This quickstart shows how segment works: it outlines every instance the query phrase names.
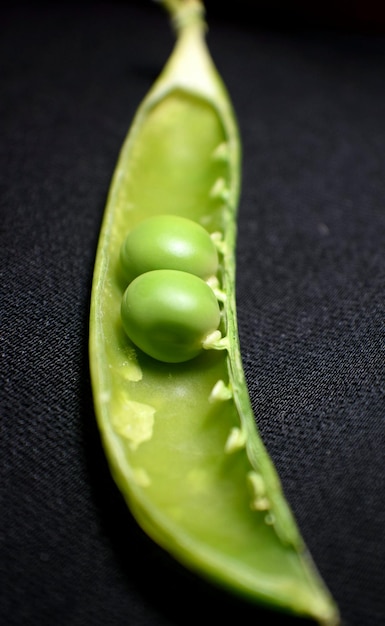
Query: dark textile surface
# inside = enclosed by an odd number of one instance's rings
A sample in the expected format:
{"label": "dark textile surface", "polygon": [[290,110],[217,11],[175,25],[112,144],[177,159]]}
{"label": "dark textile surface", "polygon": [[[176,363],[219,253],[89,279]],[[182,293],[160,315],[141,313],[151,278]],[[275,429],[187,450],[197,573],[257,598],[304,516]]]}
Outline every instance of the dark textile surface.
{"label": "dark textile surface", "polygon": [[[214,590],[179,566],[144,535],[133,520],[110,477],[96,430],[88,368],[87,343],[89,298],[95,250],[108,187],[119,150],[137,106],[164,64],[174,42],[165,14],[156,4],[136,3],[11,5],[2,11],[0,45],[0,162],[0,292],[0,623],[6,626],[175,626],[200,623],[215,610],[216,623],[270,624],[272,616]],[[322,574],[340,606],[346,626],[379,626],[385,623],[384,573],[385,551],[385,381],[384,305],[385,293],[385,36],[377,32],[289,24],[253,23],[239,12],[236,21],[221,15],[212,2],[208,38],[211,52],[232,96],[243,139],[243,187],[239,216],[237,291],[239,327],[245,371],[260,432],[274,460],[302,532]],[[303,623],[282,618],[282,625]]]}

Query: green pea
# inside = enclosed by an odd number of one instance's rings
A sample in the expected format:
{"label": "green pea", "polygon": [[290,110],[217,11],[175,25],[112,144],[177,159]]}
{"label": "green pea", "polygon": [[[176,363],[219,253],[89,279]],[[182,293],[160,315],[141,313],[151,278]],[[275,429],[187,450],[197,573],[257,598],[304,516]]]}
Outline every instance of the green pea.
{"label": "green pea", "polygon": [[[312,619],[324,626],[337,626],[339,618],[338,610],[307,549],[282,488],[279,477],[256,426],[242,364],[237,330],[235,268],[236,221],[240,186],[241,156],[238,128],[229,96],[210,56],[204,37],[206,31],[201,0],[162,0],[170,12],[178,39],[169,61],[139,107],[121,151],[109,193],[97,249],[91,298],[90,327],[90,366],[96,417],[111,471],[136,520],[155,541],[188,568],[226,590],[281,611]],[[205,282],[193,268],[202,255],[204,274],[213,271],[194,238],[194,251],[185,272],[163,266],[166,257],[155,258],[153,236],[145,239],[143,268],[155,259],[157,269],[138,275],[128,286],[122,286],[120,252],[126,235],[163,211],[204,226],[208,233],[217,233],[221,257],[215,290],[221,298],[220,321],[221,339],[204,339],[211,330],[218,336],[218,302]],[[165,230],[167,256],[175,234],[170,223]],[[143,358],[140,348],[156,358]]]}
{"label": "green pea", "polygon": [[218,256],[216,247],[207,230],[193,220],[174,215],[160,215],[145,219],[132,229],[125,239],[121,249],[121,263],[126,277],[129,282],[139,275],[145,272],[158,269],[175,269],[191,273],[205,279],[216,274],[218,269]]}
{"label": "green pea", "polygon": [[190,360],[199,354],[207,337],[217,330],[220,322],[220,312],[217,300],[211,288],[201,279],[191,274],[175,270],[155,270],[140,275],[130,283],[123,296],[121,311],[123,326],[130,339],[143,351],[154,358],[165,362],[176,363]]}

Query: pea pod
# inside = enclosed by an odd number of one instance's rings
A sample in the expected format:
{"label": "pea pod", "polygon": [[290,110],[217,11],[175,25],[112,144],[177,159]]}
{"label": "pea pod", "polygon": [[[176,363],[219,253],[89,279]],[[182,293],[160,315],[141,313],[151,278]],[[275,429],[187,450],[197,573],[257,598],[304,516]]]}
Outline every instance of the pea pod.
{"label": "pea pod", "polygon": [[[240,185],[240,140],[234,113],[227,92],[206,48],[203,6],[199,0],[164,0],[164,5],[170,10],[177,36],[175,47],[163,71],[139,107],[121,151],[110,188],[97,251],[91,299],[90,328],[90,364],[96,417],[112,474],[137,521],[148,534],[179,561],[203,577],[250,600],[290,614],[309,617],[321,624],[331,626],[339,623],[338,610],[305,545],[281,488],[280,480],[258,432],[248,394],[240,355],[235,304],[235,255],[237,208]],[[223,337],[193,358],[183,363],[165,363],[142,352],[125,333],[120,312],[123,295],[127,286],[121,266],[120,250],[126,237],[141,221],[157,215],[182,216],[203,226],[215,241],[219,257],[216,292],[221,308],[220,331]]]}

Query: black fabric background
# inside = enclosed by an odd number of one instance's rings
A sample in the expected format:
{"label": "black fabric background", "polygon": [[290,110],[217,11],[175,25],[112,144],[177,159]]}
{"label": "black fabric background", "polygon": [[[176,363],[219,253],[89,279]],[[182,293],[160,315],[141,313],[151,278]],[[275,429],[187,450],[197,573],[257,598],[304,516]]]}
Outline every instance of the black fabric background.
{"label": "black fabric background", "polygon": [[[88,307],[95,250],[108,187],[119,150],[136,109],[169,54],[174,41],[165,13],[155,4],[145,1],[121,3],[45,4],[10,4],[1,14],[0,270],[1,274],[0,329],[0,623],[6,626],[175,626],[209,622],[215,614],[216,623],[270,624],[273,616],[210,587],[178,565],[144,535],[133,520],[110,477],[95,424],[88,367]],[[207,3],[210,50],[231,94],[240,125],[244,151],[242,195],[239,216],[237,291],[239,327],[245,370],[260,431],[273,458],[303,534],[325,580],[340,605],[345,626],[379,626],[385,623],[384,573],[385,543],[384,451],[385,447],[384,316],[385,258],[385,39],[380,16],[337,13],[308,16],[301,24],[275,5],[276,13],[262,11],[254,22],[247,2],[238,1],[236,18],[213,1]],[[282,618],[282,624],[300,624],[299,620]]]}

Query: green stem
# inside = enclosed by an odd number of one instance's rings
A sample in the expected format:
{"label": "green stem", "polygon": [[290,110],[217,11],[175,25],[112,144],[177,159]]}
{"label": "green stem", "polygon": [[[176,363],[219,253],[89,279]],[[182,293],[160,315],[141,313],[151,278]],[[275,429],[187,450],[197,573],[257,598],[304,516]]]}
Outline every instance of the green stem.
{"label": "green stem", "polygon": [[206,25],[204,21],[205,8],[200,0],[160,0],[161,3],[169,13],[171,17],[173,25],[177,33],[193,22],[198,22],[204,31],[206,29]]}

